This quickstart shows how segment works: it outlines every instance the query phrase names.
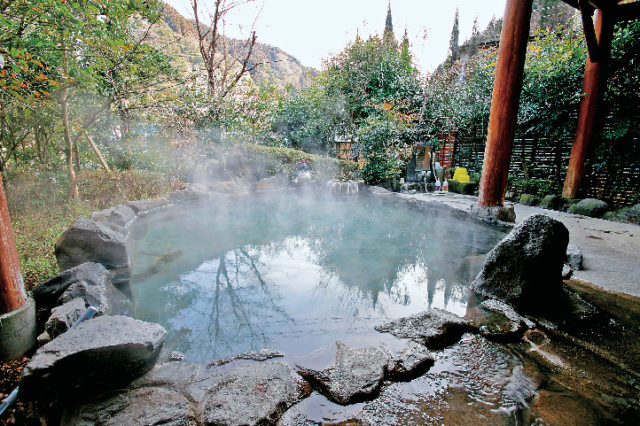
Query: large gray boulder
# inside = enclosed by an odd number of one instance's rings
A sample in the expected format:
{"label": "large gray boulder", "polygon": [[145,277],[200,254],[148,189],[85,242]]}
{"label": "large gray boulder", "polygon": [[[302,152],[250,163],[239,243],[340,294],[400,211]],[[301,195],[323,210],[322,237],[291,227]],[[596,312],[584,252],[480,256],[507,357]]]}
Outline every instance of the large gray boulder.
{"label": "large gray boulder", "polygon": [[435,363],[435,359],[430,350],[423,345],[409,340],[407,343],[394,359],[394,365],[389,375],[393,380],[410,380],[423,374]]}
{"label": "large gray boulder", "polygon": [[39,399],[72,399],[85,398],[123,385],[149,371],[153,366],[159,354],[167,332],[159,324],[147,323],[123,316],[102,316],[82,323],[58,337],[39,349],[24,369],[23,381],[20,387],[21,397],[28,400]]}
{"label": "large gray boulder", "polygon": [[190,388],[191,395],[196,398],[202,393],[199,408],[207,424],[274,424],[286,410],[310,393],[310,389],[295,372],[292,368],[284,364],[276,362],[259,362],[241,366],[213,376],[209,379],[195,383]]}
{"label": "large gray boulder", "polygon": [[320,371],[309,369],[300,368],[299,373],[321,392],[331,400],[340,404],[349,404],[374,398],[378,393],[387,372],[393,369],[394,365],[390,352],[382,348],[374,346],[353,349],[341,342],[336,341],[337,349],[335,363],[327,369]]}
{"label": "large gray boulder", "polygon": [[50,339],[54,338],[68,330],[81,316],[85,311],[87,307],[85,301],[81,298],[76,298],[52,309],[51,314],[45,324],[45,330]]}
{"label": "large gray boulder", "polygon": [[124,281],[130,276],[130,261],[126,243],[126,235],[116,231],[105,225],[94,220],[80,217],[76,220],[68,230],[64,232],[55,244],[55,253],[59,266],[63,269],[68,269],[86,262],[94,262],[99,263],[115,273],[114,281]]}
{"label": "large gray boulder", "polygon": [[607,212],[608,208],[608,204],[604,201],[592,198],[588,198],[580,201],[569,208],[569,213],[579,214],[591,217],[601,217]]}
{"label": "large gray boulder", "polygon": [[145,213],[163,208],[169,206],[171,202],[170,201],[169,197],[156,197],[154,198],[131,201],[126,204],[129,207],[137,214]]}
{"label": "large gray boulder", "polygon": [[179,425],[200,423],[230,425],[274,424],[285,411],[310,393],[310,388],[289,366],[276,362],[251,362],[230,366],[209,368],[204,365],[184,362],[172,362],[159,365],[124,389],[104,395],[95,401],[67,409],[62,424],[104,424],[109,425],[132,424],[162,424]]}
{"label": "large gray boulder", "polygon": [[504,342],[515,341],[519,340],[528,328],[532,328],[536,325],[532,321],[516,313],[510,305],[495,299],[488,299],[483,301],[478,305],[468,307],[466,317],[478,330],[481,335],[491,340]]}
{"label": "large gray boulder", "polygon": [[59,274],[36,287],[33,291],[33,297],[36,302],[38,309],[49,308],[57,304],[58,300],[67,289],[74,284],[82,281],[89,285],[97,287],[107,287],[111,284],[110,272],[101,264],[93,262],[86,262],[65,270]]}
{"label": "large gray boulder", "polygon": [[92,212],[89,218],[95,221],[106,225],[116,230],[125,229],[136,217],[136,213],[130,206],[121,204],[114,207]]}
{"label": "large gray boulder", "polygon": [[640,204],[635,204],[635,205],[631,207],[623,214],[623,218],[627,220],[626,221],[637,224],[640,224]]}
{"label": "large gray boulder", "polygon": [[96,401],[80,407],[75,410],[66,412],[61,420],[61,425],[99,425],[110,426],[133,425],[193,425],[198,424],[194,410],[189,400],[183,395],[172,389],[164,387],[144,387],[125,392],[114,394],[107,398]]}
{"label": "large gray boulder", "polygon": [[542,214],[536,214],[526,218],[519,224],[499,243],[487,255],[481,271],[472,283],[472,290],[482,298],[495,298],[523,310],[534,310],[560,297],[562,285],[562,273],[569,237],[568,229],[560,222]]}
{"label": "large gray boulder", "polygon": [[472,329],[470,325],[464,320],[456,315],[441,309],[433,308],[428,311],[408,317],[401,318],[376,326],[376,330],[383,333],[389,333],[399,338],[404,338],[411,339],[426,346],[431,349],[440,349],[458,341],[464,333]]}

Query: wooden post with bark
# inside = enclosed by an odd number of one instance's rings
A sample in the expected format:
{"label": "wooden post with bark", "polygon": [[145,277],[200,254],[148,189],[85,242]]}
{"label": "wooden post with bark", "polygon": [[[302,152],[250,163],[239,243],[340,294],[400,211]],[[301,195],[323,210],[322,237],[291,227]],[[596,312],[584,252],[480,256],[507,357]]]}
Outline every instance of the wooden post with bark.
{"label": "wooden post with bark", "polygon": [[493,90],[488,132],[478,202],[478,206],[489,207],[501,206],[503,204],[512,149],[523,78],[524,67],[532,9],[532,0],[507,0],[504,16],[504,21],[501,34],[496,72]]}
{"label": "wooden post with bark", "polygon": [[25,293],[20,268],[20,262],[16,247],[15,240],[10,220],[3,183],[0,176],[0,315],[15,311],[24,305],[27,299]]}
{"label": "wooden post with bark", "polygon": [[[606,85],[606,70],[610,54],[613,31],[613,17],[601,9],[596,9],[593,24],[597,41],[597,46],[590,48],[586,63],[582,91],[582,98],[579,105],[578,123],[574,140],[571,151],[570,158],[562,194],[566,198],[576,198],[580,187],[580,183],[585,173],[585,161],[587,157],[589,145],[593,134],[598,104]],[[585,24],[585,34],[589,34],[586,30],[589,24]],[[595,53],[596,58],[592,58]]]}

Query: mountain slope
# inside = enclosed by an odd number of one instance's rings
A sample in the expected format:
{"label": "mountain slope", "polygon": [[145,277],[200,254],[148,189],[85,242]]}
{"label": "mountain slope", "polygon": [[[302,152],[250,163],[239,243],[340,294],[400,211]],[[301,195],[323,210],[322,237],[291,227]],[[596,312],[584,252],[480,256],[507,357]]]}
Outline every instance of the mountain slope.
{"label": "mountain slope", "polygon": [[[257,66],[249,73],[257,84],[271,82],[283,88],[289,85],[299,89],[307,87],[317,73],[315,69],[302,65],[298,59],[278,48],[264,43],[256,42],[249,63],[249,67]],[[165,3],[161,2],[163,9],[163,17],[168,27],[185,40],[185,44],[197,46],[197,39],[193,21],[185,18],[171,6]],[[224,42],[227,48],[227,53],[240,61],[244,59],[244,41],[228,38]]]}

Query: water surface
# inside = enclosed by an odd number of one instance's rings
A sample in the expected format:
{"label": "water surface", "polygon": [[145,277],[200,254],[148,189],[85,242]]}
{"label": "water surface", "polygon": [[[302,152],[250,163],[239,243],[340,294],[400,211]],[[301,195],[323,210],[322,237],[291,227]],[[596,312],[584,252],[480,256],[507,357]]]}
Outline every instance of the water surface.
{"label": "water surface", "polygon": [[503,233],[477,223],[459,220],[441,211],[410,208],[404,203],[391,203],[365,196],[337,198],[316,194],[291,193],[220,201],[203,206],[193,206],[161,212],[136,222],[130,234],[133,269],[132,291],[134,302],[127,313],[137,318],[162,324],[169,332],[164,348],[181,351],[189,361],[207,361],[264,348],[276,349],[295,357],[309,354],[338,340],[351,341],[373,333],[372,326],[383,321],[416,313],[432,307],[439,307],[464,316],[469,284],[478,272],[485,254],[503,237]]}

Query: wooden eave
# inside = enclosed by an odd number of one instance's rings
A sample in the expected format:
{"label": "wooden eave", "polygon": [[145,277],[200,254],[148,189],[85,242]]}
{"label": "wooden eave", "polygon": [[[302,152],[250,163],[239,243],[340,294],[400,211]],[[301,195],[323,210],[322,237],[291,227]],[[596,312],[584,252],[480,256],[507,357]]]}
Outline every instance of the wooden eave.
{"label": "wooden eave", "polygon": [[588,52],[591,61],[595,62],[599,62],[601,46],[597,39],[593,20],[593,14],[596,9],[604,11],[612,22],[640,19],[640,0],[561,0],[565,3],[579,10],[581,15]]}
{"label": "wooden eave", "polygon": [[640,0],[560,0],[565,3],[579,10],[583,13],[588,13],[592,14],[594,9],[601,9],[606,10],[609,12],[614,12],[618,21],[622,21],[640,19]]}

